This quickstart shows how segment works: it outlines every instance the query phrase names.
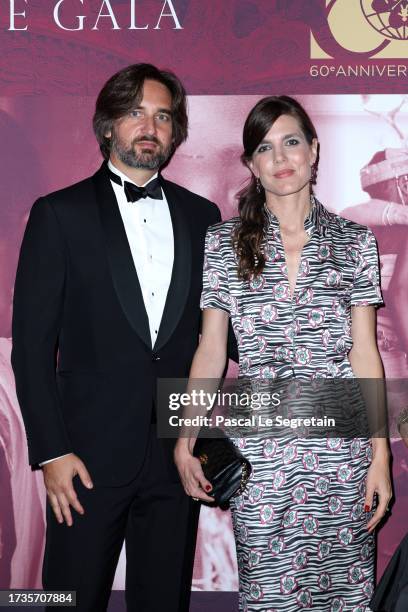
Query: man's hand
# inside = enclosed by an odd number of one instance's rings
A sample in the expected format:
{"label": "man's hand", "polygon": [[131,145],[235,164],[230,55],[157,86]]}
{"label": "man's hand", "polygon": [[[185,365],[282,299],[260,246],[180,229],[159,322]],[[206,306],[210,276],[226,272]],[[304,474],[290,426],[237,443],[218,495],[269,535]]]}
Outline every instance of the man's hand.
{"label": "man's hand", "polygon": [[72,453],[47,463],[42,467],[43,471],[44,481],[50,503],[58,522],[63,524],[64,518],[68,526],[72,526],[73,522],[70,505],[80,514],[84,514],[84,510],[79,501],[72,482],[74,476],[78,475],[81,480],[83,485],[89,489],[93,487],[91,478],[83,462],[74,454]]}

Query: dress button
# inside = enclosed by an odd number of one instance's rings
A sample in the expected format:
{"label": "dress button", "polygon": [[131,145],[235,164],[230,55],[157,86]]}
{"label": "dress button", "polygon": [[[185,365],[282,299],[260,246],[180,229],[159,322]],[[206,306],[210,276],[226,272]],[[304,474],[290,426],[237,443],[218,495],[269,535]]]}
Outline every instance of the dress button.
{"label": "dress button", "polygon": [[160,359],[160,357],[155,353],[152,354],[152,359],[153,363],[155,361],[159,361]]}

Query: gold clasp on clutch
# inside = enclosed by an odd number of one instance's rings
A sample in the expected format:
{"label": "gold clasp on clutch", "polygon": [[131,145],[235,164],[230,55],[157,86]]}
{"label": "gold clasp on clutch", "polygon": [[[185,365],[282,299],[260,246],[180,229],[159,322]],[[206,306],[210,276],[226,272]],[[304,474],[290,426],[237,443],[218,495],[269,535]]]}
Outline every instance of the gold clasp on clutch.
{"label": "gold clasp on clutch", "polygon": [[208,456],[209,455],[203,454],[199,456],[199,460],[202,465],[206,465],[208,462]]}
{"label": "gold clasp on clutch", "polygon": [[236,494],[242,494],[245,489],[250,476],[250,472],[246,463],[242,463],[242,472],[240,486]]}

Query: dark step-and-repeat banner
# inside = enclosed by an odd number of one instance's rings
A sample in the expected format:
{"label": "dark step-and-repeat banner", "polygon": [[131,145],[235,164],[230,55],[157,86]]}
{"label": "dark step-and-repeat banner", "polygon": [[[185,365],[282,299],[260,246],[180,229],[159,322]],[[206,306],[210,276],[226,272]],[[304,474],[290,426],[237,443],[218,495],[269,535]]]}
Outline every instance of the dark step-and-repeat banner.
{"label": "dark step-and-repeat banner", "polygon": [[[235,195],[249,175],[240,161],[242,128],[247,114],[257,100],[268,94],[295,95],[309,112],[318,130],[321,150],[316,195],[331,210],[372,228],[379,244],[382,288],[386,306],[378,311],[378,341],[387,378],[407,378],[408,327],[406,305],[408,292],[407,241],[408,213],[408,2],[383,0],[0,0],[0,188],[0,580],[2,588],[41,588],[45,496],[41,471],[32,472],[28,466],[25,432],[19,410],[10,363],[12,294],[18,252],[30,207],[37,197],[93,174],[102,160],[91,127],[96,94],[110,75],[130,63],[149,62],[172,70],[182,79],[189,96],[190,133],[187,142],[180,147],[164,175],[217,203],[225,220],[237,214]],[[235,547],[229,512],[202,507],[193,581],[194,591],[236,591],[238,587]],[[390,515],[378,534],[377,573],[379,577],[406,530],[406,510],[408,499],[408,450],[399,438],[391,439],[395,501]],[[379,176],[377,181],[366,180],[371,166],[390,159],[396,175]],[[114,583],[116,590],[124,590],[125,556],[122,552]]]}

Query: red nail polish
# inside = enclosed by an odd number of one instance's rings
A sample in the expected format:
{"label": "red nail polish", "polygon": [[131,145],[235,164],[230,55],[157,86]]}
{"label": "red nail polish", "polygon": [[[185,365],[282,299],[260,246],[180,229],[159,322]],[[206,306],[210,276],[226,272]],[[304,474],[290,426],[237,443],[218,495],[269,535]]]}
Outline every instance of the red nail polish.
{"label": "red nail polish", "polygon": [[207,492],[211,491],[212,487],[210,485],[206,485],[205,488],[205,489]]}
{"label": "red nail polish", "polygon": [[367,512],[371,511],[370,510],[370,509],[369,505],[365,505],[364,507],[364,511]]}

